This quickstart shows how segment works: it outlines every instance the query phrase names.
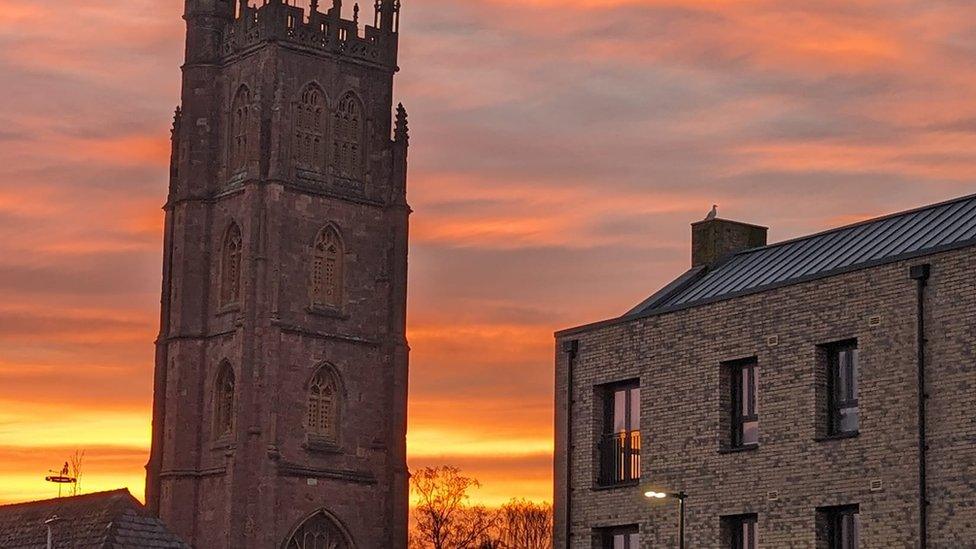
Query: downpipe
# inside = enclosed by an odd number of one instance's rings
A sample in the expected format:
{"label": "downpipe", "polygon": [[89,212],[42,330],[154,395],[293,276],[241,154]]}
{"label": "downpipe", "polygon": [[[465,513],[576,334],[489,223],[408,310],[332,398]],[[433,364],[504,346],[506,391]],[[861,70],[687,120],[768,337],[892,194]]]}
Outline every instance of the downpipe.
{"label": "downpipe", "polygon": [[927,345],[925,317],[926,309],[926,291],[931,273],[931,264],[923,264],[910,267],[910,278],[917,282],[917,348],[918,424],[918,463],[919,497],[918,501],[919,515],[919,549],[926,549],[928,541],[928,511],[929,503],[927,495],[927,458],[926,405],[929,397],[926,384],[926,349]]}
{"label": "downpipe", "polygon": [[566,511],[565,538],[565,548],[571,547],[572,525],[572,466],[573,444],[573,397],[574,391],[573,386],[574,380],[573,375],[579,348],[579,340],[564,341],[561,349],[567,356],[567,392],[566,415],[566,492],[565,507]]}

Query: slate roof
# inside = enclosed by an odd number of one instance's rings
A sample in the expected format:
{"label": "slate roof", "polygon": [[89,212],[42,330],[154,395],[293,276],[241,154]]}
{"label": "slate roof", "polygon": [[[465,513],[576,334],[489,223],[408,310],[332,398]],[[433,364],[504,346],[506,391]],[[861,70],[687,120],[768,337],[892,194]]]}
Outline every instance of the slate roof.
{"label": "slate roof", "polygon": [[45,521],[56,515],[58,519],[53,525],[53,546],[57,549],[189,549],[190,547],[170,532],[160,520],[152,516],[126,489],[48,500],[0,506],[0,549],[45,549],[47,532]]}
{"label": "slate roof", "polygon": [[891,262],[976,244],[976,194],[839,228],[813,235],[736,253],[715,265],[690,270],[621,318],[646,316],[694,306]]}

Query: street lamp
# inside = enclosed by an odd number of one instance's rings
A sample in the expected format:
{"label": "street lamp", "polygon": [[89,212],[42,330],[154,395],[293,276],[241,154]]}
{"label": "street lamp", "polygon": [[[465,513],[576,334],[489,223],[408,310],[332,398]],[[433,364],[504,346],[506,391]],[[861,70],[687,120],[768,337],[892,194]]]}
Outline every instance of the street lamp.
{"label": "street lamp", "polygon": [[685,501],[689,495],[683,492],[671,493],[653,491],[649,491],[644,494],[646,498],[653,499],[677,499],[679,502],[679,549],[685,549]]}

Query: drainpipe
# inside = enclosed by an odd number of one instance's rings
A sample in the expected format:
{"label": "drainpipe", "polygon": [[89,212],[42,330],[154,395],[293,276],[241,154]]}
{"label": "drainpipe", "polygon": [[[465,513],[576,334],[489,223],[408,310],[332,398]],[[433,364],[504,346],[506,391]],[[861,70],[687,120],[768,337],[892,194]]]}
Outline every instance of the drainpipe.
{"label": "drainpipe", "polygon": [[572,525],[572,466],[573,444],[573,405],[574,383],[573,376],[575,364],[579,349],[579,340],[571,340],[562,342],[562,350],[567,356],[567,392],[566,415],[566,492],[565,507],[566,511],[565,538],[566,548],[571,547]]}
{"label": "drainpipe", "polygon": [[927,518],[929,502],[927,496],[927,452],[928,448],[926,438],[926,403],[928,396],[926,389],[926,346],[927,342],[925,328],[925,291],[930,277],[931,269],[931,264],[923,264],[910,267],[910,278],[917,282],[917,372],[918,396],[918,456],[919,498],[918,502],[919,510],[919,549],[926,549],[928,540],[927,525]]}

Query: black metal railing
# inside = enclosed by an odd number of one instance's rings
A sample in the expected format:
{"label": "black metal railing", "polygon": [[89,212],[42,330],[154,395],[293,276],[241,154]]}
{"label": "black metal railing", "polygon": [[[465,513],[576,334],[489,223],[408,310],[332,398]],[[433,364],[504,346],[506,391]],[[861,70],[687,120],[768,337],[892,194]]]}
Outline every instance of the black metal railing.
{"label": "black metal railing", "polygon": [[600,485],[608,486],[640,480],[641,472],[640,454],[641,446],[641,436],[639,431],[629,431],[603,435],[600,447]]}

